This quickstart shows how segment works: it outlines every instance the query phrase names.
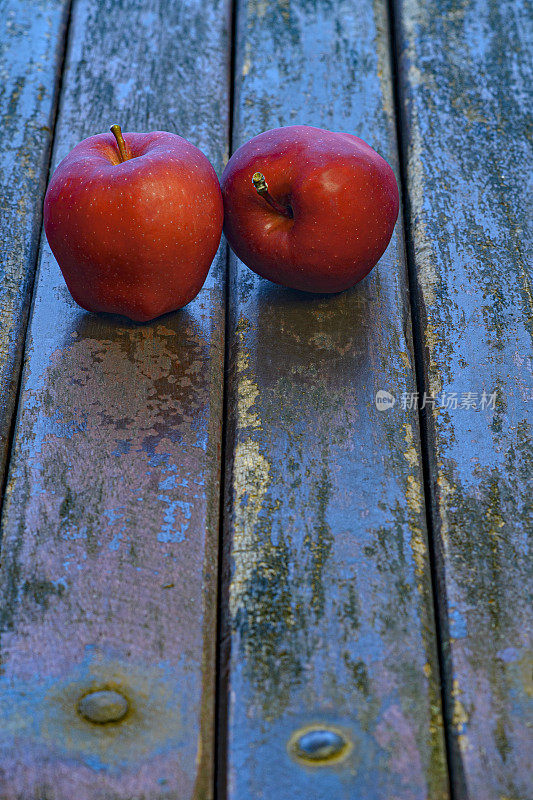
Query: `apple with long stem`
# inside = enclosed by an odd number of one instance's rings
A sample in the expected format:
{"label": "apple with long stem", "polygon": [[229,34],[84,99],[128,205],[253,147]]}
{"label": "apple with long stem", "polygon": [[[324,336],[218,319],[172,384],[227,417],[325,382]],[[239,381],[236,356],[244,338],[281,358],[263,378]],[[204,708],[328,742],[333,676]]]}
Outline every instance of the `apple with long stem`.
{"label": "apple with long stem", "polygon": [[244,263],[262,277],[291,288],[320,293],[334,293],[349,288],[365,277],[383,255],[391,238],[399,210],[399,192],[393,171],[388,163],[363,140],[348,133],[336,133],[309,126],[289,126],[264,132],[242,145],[229,160],[221,179],[224,208],[224,233],[231,247]]}
{"label": "apple with long stem", "polygon": [[100,134],[81,141],[59,164],[49,184],[44,201],[44,225],[47,238],[74,300],[88,311],[117,313],[138,321],[147,321],[185,306],[197,295],[204,283],[221,238],[223,219],[223,205],[219,183],[214,169],[204,154],[189,142],[176,134],[160,131],[149,133],[122,133],[119,125],[112,125],[111,134]]}

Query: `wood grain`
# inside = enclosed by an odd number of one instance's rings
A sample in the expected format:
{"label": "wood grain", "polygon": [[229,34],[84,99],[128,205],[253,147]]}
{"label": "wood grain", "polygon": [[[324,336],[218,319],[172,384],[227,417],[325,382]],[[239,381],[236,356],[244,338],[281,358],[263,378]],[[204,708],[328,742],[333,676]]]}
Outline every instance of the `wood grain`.
{"label": "wood grain", "polygon": [[1,11],[0,36],[0,232],[1,251],[0,272],[0,312],[2,323],[0,327],[0,488],[3,486],[22,358],[22,353],[37,257],[41,220],[41,208],[45,185],[55,116],[56,98],[64,47],[64,40],[69,0],[4,0]]}
{"label": "wood grain", "polygon": [[[142,800],[212,798],[219,486],[223,367],[225,246],[221,248],[203,291],[186,309],[143,326],[118,318],[85,313],[72,301],[53,257],[44,243],[26,354],[22,396],[3,519],[1,675],[0,794],[3,800]],[[171,2],[164,0],[77,0],[74,6],[53,159],[54,166],[78,140],[120,122],[125,130],[169,130],[179,132],[202,149],[220,173],[227,152],[229,56],[229,3]],[[123,721],[104,725],[90,723],[76,712],[77,702],[87,691],[100,689],[122,693],[130,703]]]}
{"label": "wood grain", "polygon": [[[452,761],[456,799],[527,800],[533,784],[530,732],[532,676],[530,602],[531,577],[526,554],[533,523],[532,444],[533,401],[532,360],[531,228],[531,119],[528,108],[531,83],[531,14],[526,1],[455,3],[399,0],[396,13],[400,64],[400,96],[405,113],[404,126],[411,251],[416,276],[427,395],[437,399],[436,408],[427,407],[433,518],[439,562],[440,594],[446,606],[443,618],[450,700],[449,721],[456,745]],[[443,398],[455,395],[459,407],[444,406]]]}
{"label": "wood grain", "polygon": [[[231,800],[356,798],[408,800],[448,798],[422,487],[417,413],[401,406],[400,394],[415,389],[402,230],[400,226],[379,266],[357,288],[337,296],[312,296],[285,290],[255,276],[236,259],[232,260],[230,350],[227,516],[229,581],[224,630],[231,646],[228,664],[227,750],[228,796]],[[308,0],[297,3],[238,3],[234,148],[264,129],[293,123],[314,125],[361,135],[397,168],[386,3]],[[331,725],[353,744],[345,760],[320,766],[304,765],[291,756],[289,742],[296,732],[312,725]],[[390,411],[378,411],[373,397],[380,388],[394,393],[398,400]]]}

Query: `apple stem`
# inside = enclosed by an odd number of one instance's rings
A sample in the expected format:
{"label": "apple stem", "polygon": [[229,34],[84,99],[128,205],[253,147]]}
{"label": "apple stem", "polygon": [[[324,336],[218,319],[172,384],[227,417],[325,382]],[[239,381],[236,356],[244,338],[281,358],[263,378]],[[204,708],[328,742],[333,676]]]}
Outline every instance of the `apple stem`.
{"label": "apple stem", "polygon": [[115,137],[118,147],[120,157],[122,162],[129,160],[129,156],[127,151],[125,142],[121,130],[121,126],[117,124],[113,124],[110,128],[110,132],[111,131]]}
{"label": "apple stem", "polygon": [[258,194],[277,212],[288,218],[293,219],[293,214],[292,209],[281,204],[269,193],[267,183],[264,175],[260,172],[255,172],[252,178],[252,182]]}

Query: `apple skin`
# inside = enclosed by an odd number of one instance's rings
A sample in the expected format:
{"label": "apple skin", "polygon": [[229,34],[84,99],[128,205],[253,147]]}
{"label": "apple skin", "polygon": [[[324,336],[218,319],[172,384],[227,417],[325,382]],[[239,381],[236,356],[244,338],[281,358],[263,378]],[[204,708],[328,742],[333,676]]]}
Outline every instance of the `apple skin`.
{"label": "apple skin", "polygon": [[[291,288],[318,293],[335,293],[353,286],[368,274],[385,251],[392,235],[399,211],[399,193],[393,170],[388,163],[361,139],[348,133],[336,133],[309,126],[288,126],[264,132],[244,144],[232,155],[222,175],[221,183],[224,202],[224,233],[232,249],[247,266],[262,277]],[[270,194],[278,201],[293,208],[293,220],[275,211],[255,190],[251,178],[256,171],[264,173]]]}
{"label": "apple skin", "polygon": [[203,286],[220,241],[223,221],[223,205],[219,183],[213,167],[202,152],[182,137],[168,132],[157,131],[149,133],[123,133],[129,159],[122,162],[112,133],[93,136],[80,142],[57,167],[49,184],[44,201],[44,226],[48,241],[74,300],[87,311],[122,314],[136,321],[145,322],[184,306],[194,298]]}

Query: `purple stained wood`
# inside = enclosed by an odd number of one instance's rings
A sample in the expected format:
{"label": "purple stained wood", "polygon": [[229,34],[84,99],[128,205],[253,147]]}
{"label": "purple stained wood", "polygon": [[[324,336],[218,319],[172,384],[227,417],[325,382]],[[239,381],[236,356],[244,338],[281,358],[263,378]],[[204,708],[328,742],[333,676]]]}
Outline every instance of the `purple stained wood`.
{"label": "purple stained wood", "polygon": [[[3,800],[119,800],[209,798],[213,792],[217,560],[224,337],[225,247],[221,247],[203,291],[186,309],[142,326],[120,318],[87,314],[76,306],[44,241],[26,350],[22,394],[3,517],[0,709],[0,795]],[[77,141],[119,120],[125,130],[175,130],[201,148],[220,172],[228,148],[228,3],[105,2],[78,0],[73,13],[53,158],[54,166]],[[90,691],[115,691],[127,700],[128,713],[117,723],[97,724],[78,713],[79,700]]]}
{"label": "purple stained wood", "polygon": [[38,249],[41,220],[41,205],[45,187],[55,116],[56,98],[64,47],[66,21],[70,4],[68,0],[45,0],[29,3],[18,0],[6,0],[2,4],[0,25],[0,214],[0,486],[2,491],[19,382],[23,347]]}
{"label": "purple stained wood", "polygon": [[[224,629],[231,646],[227,668],[227,779],[229,800],[295,799],[436,800],[448,798],[416,409],[402,408],[401,393],[414,391],[413,358],[401,222],[387,252],[371,275],[353,290],[336,296],[309,296],[272,285],[232,259],[228,412],[229,416],[226,561],[229,573]],[[326,2],[238,4],[233,149],[264,129],[295,123],[347,131],[363,137],[397,168],[386,2]],[[379,389],[394,393],[394,407],[379,411],[374,400]]]}
{"label": "purple stained wood", "polygon": [[436,401],[426,411],[432,505],[445,656],[448,724],[452,733],[452,776],[456,800],[528,800],[533,786],[531,723],[532,664],[531,581],[528,547],[533,528],[532,495],[533,354],[531,343],[531,183],[530,178],[531,10],[523,0],[484,0],[452,4],[438,1],[399,0],[396,5],[401,103],[403,108],[410,245],[414,268],[426,392]]}

